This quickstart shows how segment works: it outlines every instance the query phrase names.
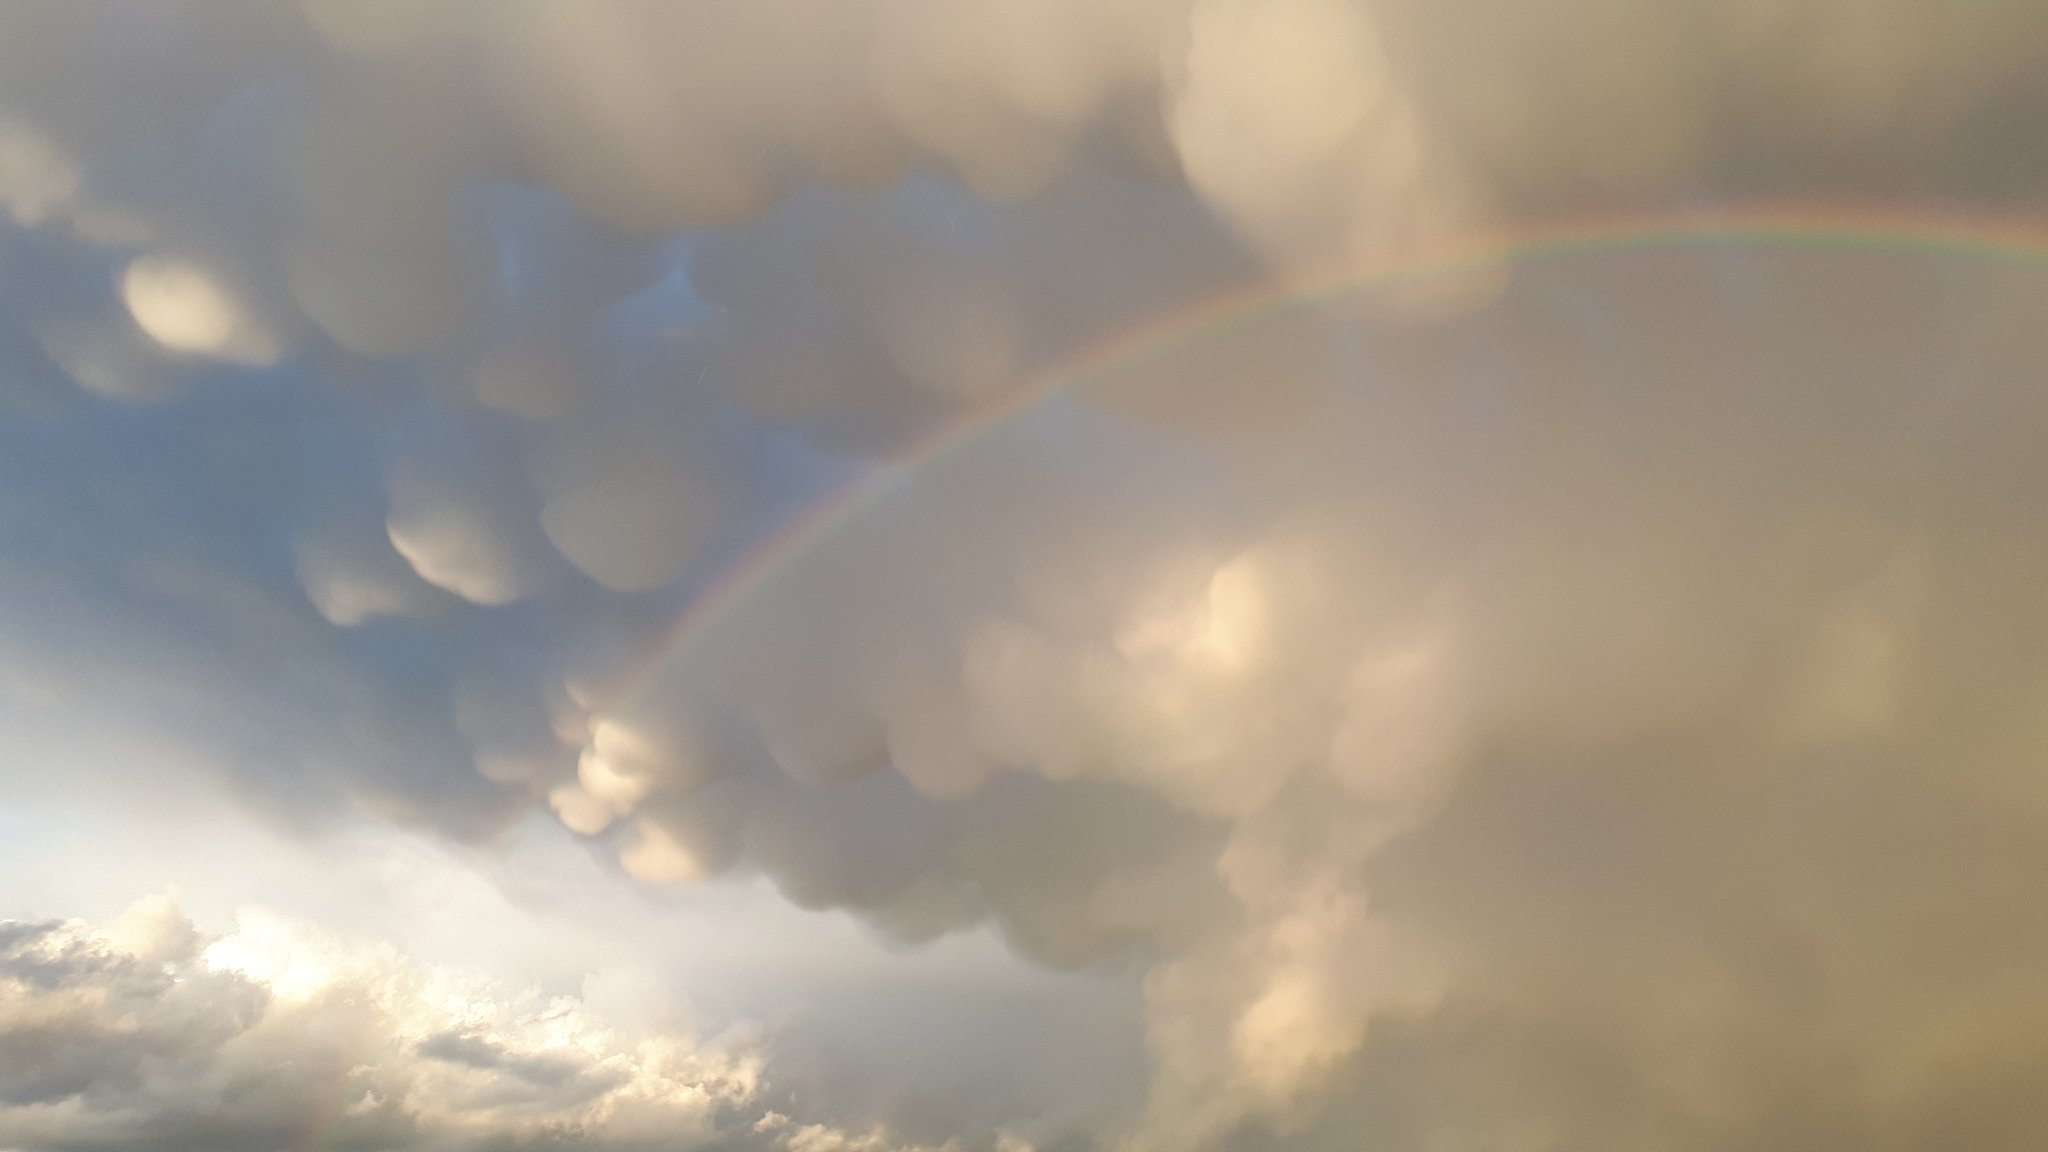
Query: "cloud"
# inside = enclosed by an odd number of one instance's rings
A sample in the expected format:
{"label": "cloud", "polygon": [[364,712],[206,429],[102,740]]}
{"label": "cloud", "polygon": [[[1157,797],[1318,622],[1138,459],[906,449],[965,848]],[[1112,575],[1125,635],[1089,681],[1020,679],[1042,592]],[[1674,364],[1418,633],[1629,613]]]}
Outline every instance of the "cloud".
{"label": "cloud", "polygon": [[374,1141],[387,1147],[475,1147],[572,1143],[581,1147],[909,1148],[881,1132],[796,1122],[761,1105],[768,1088],[759,1041],[744,1030],[699,1040],[681,1021],[639,1011],[623,1021],[598,1017],[586,996],[550,996],[472,973],[417,964],[387,947],[348,942],[264,912],[244,912],[228,935],[203,936],[167,898],[153,898],[108,924],[9,921],[0,926],[0,1139],[22,1148],[182,1146],[284,1147],[306,1140]]}
{"label": "cloud", "polygon": [[[1361,422],[1327,439],[1296,433],[1297,457],[1276,469],[1263,453],[1182,456],[1154,432],[1050,413],[931,468],[917,489],[777,574],[714,625],[639,702],[644,714],[700,726],[716,768],[669,781],[657,760],[635,816],[690,838],[738,826],[738,860],[770,875],[793,900],[847,906],[910,938],[982,915],[1029,955],[1068,965],[1132,955],[1144,964],[1156,1085],[1137,1145],[1355,1140],[1410,1113],[1383,1101],[1420,1075],[1442,1100],[1413,1115],[1420,1132],[1519,1130],[1647,1139],[1634,1116],[1665,1116],[1676,1147],[1715,1147],[1735,1132],[1790,1139],[1775,1091],[1794,1081],[1836,1103],[1805,1120],[1816,1140],[1940,1113],[1954,1059],[1997,1082],[2025,1074],[2030,1048],[1942,987],[1982,987],[1979,965],[2030,973],[2035,924],[2008,907],[1967,947],[1921,921],[1977,890],[1977,913],[2006,905],[2000,878],[2026,874],[2039,790],[2014,770],[2029,747],[2038,617],[2015,578],[2043,561],[2030,544],[1991,541],[2041,483],[2000,426],[2039,407],[2012,373],[2033,344],[2000,326],[2001,353],[1976,359],[1971,409],[1916,424],[1918,389],[1985,329],[1955,332],[1953,346],[1858,337],[1914,327],[1947,291],[1927,264],[1804,254],[1742,256],[1743,293],[1724,292],[1726,269],[1648,253],[1526,269],[1498,303],[1449,325],[1368,330],[1381,370],[1363,382],[1332,386]],[[941,779],[893,751],[888,734],[950,733],[965,783]],[[1632,1073],[1627,1088],[1593,1067],[1540,1075],[1541,1054],[1566,1043]],[[1196,495],[1219,476],[1259,476],[1274,501]],[[1818,1052],[1864,1037],[1871,1056],[1831,1065]],[[1781,1076],[1743,1073],[1759,1045]],[[2008,827],[2013,838],[1975,841],[1964,828]],[[1912,952],[1919,977],[1877,958]]]}
{"label": "cloud", "polygon": [[[1656,244],[1497,261],[1428,302],[1331,295],[1233,312],[1197,302],[1363,272],[1556,220],[1765,196],[2032,211],[2042,195],[2043,15],[2019,4],[1504,3],[1499,0],[761,0],[757,3],[167,0],[142,15],[95,2],[9,9],[0,22],[0,711],[89,766],[74,779],[11,756],[0,775],[51,790],[221,788],[307,836],[363,816],[485,847],[530,812],[560,822],[624,888],[761,877],[799,908],[850,914],[898,948],[988,929],[1033,963],[1141,985],[1151,1092],[980,1135],[1133,1147],[1431,1145],[2000,1147],[2041,1119],[2001,1094],[2039,1072],[2035,1003],[2040,644],[2039,269],[1919,243],[1912,251]],[[318,1105],[317,1077],[351,1084],[342,1122],[368,1142],[644,1141],[660,1130],[818,1150],[870,1147],[869,1121],[808,1116],[697,1050],[572,1029],[558,1060],[544,1009],[495,991],[481,1024],[419,1000],[412,968],[255,926],[208,946],[114,944],[67,925],[12,930],[20,1042],[2,1143],[287,1142]],[[939,1143],[965,1106],[870,1084],[890,1130]],[[941,1064],[1001,1044],[920,1020]],[[1050,383],[1065,390],[994,427],[976,423]]]}
{"label": "cloud", "polygon": [[185,263],[145,257],[132,262],[122,276],[122,296],[137,324],[153,339],[174,352],[209,355],[228,360],[260,364],[272,362],[279,353],[272,340],[251,325],[244,308],[217,279],[203,269]]}
{"label": "cloud", "polygon": [[79,176],[71,162],[31,127],[10,119],[0,130],[0,200],[18,225],[33,226],[40,224],[62,208],[77,191]]}

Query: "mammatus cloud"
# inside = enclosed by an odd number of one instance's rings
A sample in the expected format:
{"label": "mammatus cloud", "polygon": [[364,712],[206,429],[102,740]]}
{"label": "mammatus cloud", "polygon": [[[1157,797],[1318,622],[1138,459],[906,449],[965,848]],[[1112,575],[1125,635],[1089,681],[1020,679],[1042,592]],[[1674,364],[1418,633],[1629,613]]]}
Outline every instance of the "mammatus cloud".
{"label": "mammatus cloud", "polygon": [[[1863,254],[1735,238],[1521,260],[1505,249],[1449,291],[1361,292],[1281,307],[1288,284],[1328,283],[1539,221],[1727,200],[1926,199],[1969,210],[2039,211],[2048,163],[2040,146],[2048,20],[2035,5],[1680,1],[1515,5],[1500,0],[0,0],[0,705],[24,726],[89,744],[109,730],[309,831],[356,811],[487,844],[536,808],[587,840],[623,884],[766,875],[792,903],[852,913],[904,944],[991,924],[1031,960],[1141,982],[1154,1081],[1127,1116],[1091,1116],[1086,1141],[1132,1147],[2032,1147],[2044,1118],[2008,1096],[2039,1072],[2040,278],[2017,248],[1971,255],[1929,223],[1911,252],[1814,209],[1802,224]],[[582,1133],[630,1145],[636,1115],[709,1139],[862,1149],[877,1140],[794,1117],[685,1050],[567,1039],[577,1070],[549,1062],[544,1009],[496,1003],[484,1040],[347,966],[349,1008],[177,952],[194,1004],[134,1009],[176,1074],[141,1118],[60,1101],[155,1090],[135,1047],[85,1040],[77,1092],[16,1122],[105,1124],[84,1140],[115,1146],[169,1118],[212,1141],[179,1094],[302,1115],[313,1091],[258,1053],[366,1042],[364,1139],[430,1143]],[[19,929],[24,1013],[155,995],[157,945],[93,944],[73,928]],[[1071,387],[996,428],[964,432],[1048,379]],[[18,1127],[26,1147],[70,1145],[77,1129]],[[1267,307],[1189,310],[1233,291]]]}
{"label": "mammatus cloud", "polygon": [[[1723,294],[1723,270],[1665,252],[1528,268],[1501,301],[1455,324],[1373,337],[1387,374],[1356,386],[1372,422],[1326,440],[1299,433],[1291,480],[1254,451],[1241,466],[1271,485],[1309,484],[1242,518],[1211,509],[1176,527],[1129,476],[1177,465],[1120,440],[1118,493],[1062,506],[1083,430],[1040,441],[1068,472],[1033,463],[1032,435],[933,468],[929,487],[755,592],[607,729],[641,764],[630,846],[658,827],[691,861],[750,860],[798,899],[856,907],[909,935],[991,914],[1025,952],[1059,964],[1142,956],[1156,1084],[1132,1146],[1350,1144],[1380,1123],[1482,1142],[1525,1129],[1606,1148],[1657,1136],[1682,1149],[1855,1135],[1896,1124],[1938,1133],[1959,1066],[1997,1080],[2033,1066],[2025,1026],[1992,1026],[1972,994],[1994,970],[2035,973],[2036,922],[1990,892],[2037,867],[2039,781],[2028,771],[2041,618],[2022,590],[2045,559],[2031,543],[1991,540],[2043,486],[2001,426],[2041,416],[2025,378],[2041,349],[1989,309],[1928,347],[1858,335],[1913,326],[1943,295],[1914,259],[1747,253],[1743,294]],[[1972,408],[1922,423],[1929,374],[1965,355]],[[708,779],[690,754],[737,714],[757,738]],[[1026,475],[1038,519],[979,524]],[[1777,1092],[1792,1081],[1835,1102],[1790,1119]],[[1398,1103],[1409,1075],[1424,1077],[1426,1102]],[[1539,1070],[1561,1044],[1586,1064]],[[937,745],[953,777],[914,757]],[[2000,979],[1994,1002],[2033,1002]],[[663,741],[685,767],[668,783]]]}

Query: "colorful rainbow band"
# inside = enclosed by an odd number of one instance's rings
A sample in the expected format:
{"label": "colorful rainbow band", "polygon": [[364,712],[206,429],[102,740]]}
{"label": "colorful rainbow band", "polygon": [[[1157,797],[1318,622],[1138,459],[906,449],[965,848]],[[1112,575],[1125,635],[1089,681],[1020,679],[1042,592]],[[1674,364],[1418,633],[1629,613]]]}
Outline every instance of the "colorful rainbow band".
{"label": "colorful rainbow band", "polygon": [[937,431],[876,471],[826,497],[750,550],[701,593],[615,685],[606,705],[617,709],[634,703],[658,674],[739,607],[777,572],[801,561],[938,461],[967,450],[1054,396],[1136,365],[1194,337],[1226,333],[1305,306],[1422,278],[1490,267],[1613,253],[1739,246],[2048,265],[2048,221],[1921,208],[1774,205],[1737,209],[1567,221],[1511,231],[1300,283],[1263,281],[1207,298],[1095,343],[1037,375],[1032,384]]}

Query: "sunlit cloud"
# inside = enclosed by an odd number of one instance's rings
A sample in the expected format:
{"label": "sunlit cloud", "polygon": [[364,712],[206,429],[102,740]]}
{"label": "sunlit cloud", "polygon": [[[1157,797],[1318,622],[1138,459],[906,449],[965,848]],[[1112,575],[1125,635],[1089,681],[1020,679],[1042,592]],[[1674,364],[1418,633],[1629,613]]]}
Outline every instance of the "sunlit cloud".
{"label": "sunlit cloud", "polygon": [[[49,1139],[208,1141],[374,1140],[389,1146],[475,1147],[540,1139],[572,1139],[594,1147],[715,1146],[900,1149],[908,1146],[879,1131],[849,1134],[822,1123],[800,1125],[758,1103],[767,1091],[764,1055],[744,1031],[703,1039],[658,1018],[604,1019],[580,996],[551,996],[475,973],[418,964],[387,946],[350,942],[268,912],[246,910],[227,935],[204,936],[167,899],[155,897],[105,926],[68,923],[0,923],[0,1020],[5,1022],[9,1059],[0,1069],[0,1138],[31,1145]],[[596,998],[631,1008],[608,987]]]}
{"label": "sunlit cloud", "polygon": [[131,263],[122,277],[122,296],[132,316],[145,333],[171,351],[259,365],[274,362],[279,352],[273,340],[259,328],[225,286],[204,269],[188,263],[145,256]]}
{"label": "sunlit cloud", "polygon": [[[364,923],[440,915],[375,888],[331,900],[348,933],[287,905],[210,936],[163,899],[101,924],[37,921],[0,928],[0,1146],[13,1149],[584,1146],[1051,1152],[1360,1148],[2001,1148],[2038,1146],[2048,923],[2032,890],[2048,845],[2043,402],[2048,8],[2017,3],[1383,0],[189,0],[5,7],[0,31],[0,785],[137,825],[194,823],[175,870],[153,840],[27,815],[6,890],[21,910],[163,877],[265,830],[250,876],[374,826],[518,906],[501,973],[459,973],[350,936]],[[844,941],[764,964],[760,1029],[697,1034],[679,956],[734,945],[693,900],[757,932],[735,892]],[[628,971],[565,992],[550,932],[568,922]],[[388,887],[441,874],[400,855]]]}

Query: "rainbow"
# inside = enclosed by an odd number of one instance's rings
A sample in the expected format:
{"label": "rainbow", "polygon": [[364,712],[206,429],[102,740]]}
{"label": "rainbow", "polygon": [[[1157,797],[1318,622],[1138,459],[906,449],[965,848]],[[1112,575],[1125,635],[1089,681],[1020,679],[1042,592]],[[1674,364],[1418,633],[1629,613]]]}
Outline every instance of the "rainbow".
{"label": "rainbow", "polygon": [[972,412],[805,510],[725,569],[616,681],[601,706],[617,708],[634,704],[664,667],[686,655],[694,640],[713,632],[781,571],[794,567],[917,480],[932,464],[968,451],[1055,396],[1143,363],[1190,339],[1241,329],[1293,310],[1424,279],[1498,267],[1624,252],[1708,250],[1732,246],[1923,257],[2048,267],[2048,220],[1918,207],[1775,204],[1743,208],[1569,220],[1471,238],[1407,258],[1351,268],[1303,282],[1258,281],[1215,295],[1114,334],[1063,360],[1002,401]]}

